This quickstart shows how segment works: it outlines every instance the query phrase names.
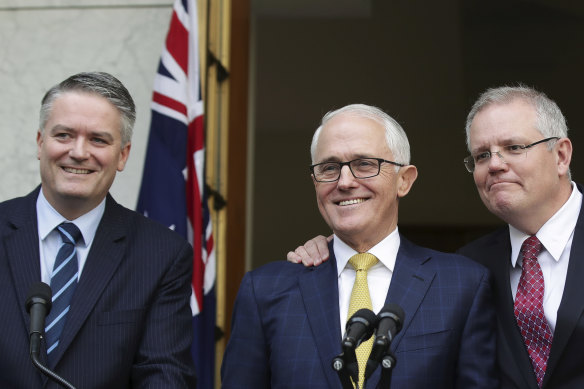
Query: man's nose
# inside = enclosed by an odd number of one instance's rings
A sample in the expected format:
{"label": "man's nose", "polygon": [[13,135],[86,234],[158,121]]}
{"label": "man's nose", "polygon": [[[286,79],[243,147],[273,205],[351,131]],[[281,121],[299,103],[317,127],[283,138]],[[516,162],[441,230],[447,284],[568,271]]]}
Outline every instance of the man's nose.
{"label": "man's nose", "polygon": [[340,175],[339,178],[338,182],[338,186],[342,188],[345,187],[349,187],[355,184],[356,179],[353,174],[348,165],[346,165],[341,167]]}
{"label": "man's nose", "polygon": [[507,163],[504,158],[500,151],[491,151],[491,156],[489,160],[489,170],[497,170],[506,167]]}
{"label": "man's nose", "polygon": [[89,156],[89,152],[87,144],[85,140],[81,137],[78,137],[72,145],[71,150],[70,148],[69,154],[72,158],[77,159],[87,159]]}

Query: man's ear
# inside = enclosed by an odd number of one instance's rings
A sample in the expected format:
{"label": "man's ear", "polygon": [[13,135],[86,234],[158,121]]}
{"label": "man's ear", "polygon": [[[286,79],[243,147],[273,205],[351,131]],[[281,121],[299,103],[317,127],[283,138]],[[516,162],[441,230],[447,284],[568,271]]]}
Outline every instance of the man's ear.
{"label": "man's ear", "polygon": [[414,182],[417,178],[418,174],[417,169],[414,165],[407,165],[400,168],[398,174],[399,174],[398,179],[397,194],[399,198],[405,197],[409,192]]}
{"label": "man's ear", "polygon": [[41,160],[40,159],[40,157],[41,147],[44,140],[40,130],[38,131],[37,132],[37,136],[36,140],[37,142],[37,159]]}
{"label": "man's ear", "polygon": [[559,176],[566,176],[569,170],[571,160],[572,152],[572,144],[569,138],[560,138],[557,142],[554,148],[555,150],[557,160],[558,172]]}
{"label": "man's ear", "polygon": [[120,172],[124,170],[127,161],[129,156],[131,147],[131,143],[129,141],[127,144],[123,146],[120,154],[120,158],[118,162],[117,169]]}

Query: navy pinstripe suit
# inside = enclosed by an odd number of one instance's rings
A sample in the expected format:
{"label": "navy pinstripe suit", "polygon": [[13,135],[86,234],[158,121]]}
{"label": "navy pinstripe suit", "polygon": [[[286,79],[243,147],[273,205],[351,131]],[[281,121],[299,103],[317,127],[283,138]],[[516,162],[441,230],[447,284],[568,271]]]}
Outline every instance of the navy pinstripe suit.
{"label": "navy pinstripe suit", "polygon": [[[192,267],[192,248],[181,237],[167,229],[118,204],[108,194],[105,210],[77,287],[53,363],[49,367],[79,388],[193,388],[195,384],[194,370],[189,352],[192,336],[189,302]],[[0,388],[14,389],[58,388],[34,368],[28,354],[29,344],[28,335],[29,319],[24,304],[30,285],[40,281],[39,244],[35,203],[39,192],[38,188],[27,196],[0,203],[0,316]]]}
{"label": "navy pinstripe suit", "polygon": [[[392,387],[412,389],[481,388],[492,389],[498,386],[495,368],[495,317],[492,304],[487,269],[461,256],[441,253],[414,245],[401,236],[401,242],[386,302],[396,303],[404,309],[406,318],[403,328],[391,345],[397,359],[397,364],[393,372]],[[237,297],[232,324],[232,332],[222,365],[223,388],[341,388],[341,382],[331,366],[332,359],[341,352],[341,332],[340,328],[336,262],[330,243],[331,259],[314,268],[282,261],[271,263],[249,273],[244,277]],[[367,388],[374,388],[380,379],[379,367],[369,380]]]}

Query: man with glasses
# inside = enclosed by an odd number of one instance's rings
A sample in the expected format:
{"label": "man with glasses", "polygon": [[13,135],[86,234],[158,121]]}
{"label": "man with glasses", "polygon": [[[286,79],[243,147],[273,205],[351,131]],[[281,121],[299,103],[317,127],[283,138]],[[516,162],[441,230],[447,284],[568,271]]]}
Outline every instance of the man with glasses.
{"label": "man with glasses", "polygon": [[[399,234],[397,226],[399,200],[407,195],[417,177],[417,168],[410,164],[409,142],[401,126],[381,110],[367,105],[350,105],[326,114],[314,135],[311,147],[312,165],[310,169],[315,187],[317,203],[321,214],[335,234],[329,247],[333,259],[315,269],[282,261],[274,262],[246,274],[242,282],[234,310],[231,335],[222,366],[223,388],[339,388],[340,378],[332,367],[332,360],[341,353],[341,342],[347,321],[358,308],[367,308],[376,313],[390,302],[399,305],[404,311],[403,327],[385,352],[394,354],[398,362],[392,372],[392,386],[396,388],[495,388],[498,384],[495,372],[495,319],[489,284],[489,273],[485,268],[462,256],[442,253],[414,245]],[[373,364],[366,388],[375,387],[382,377],[379,361],[372,356],[370,340],[355,347],[358,371],[356,387],[363,387],[367,360]]]}
{"label": "man with glasses", "polygon": [[[584,319],[582,315],[584,307],[584,263],[580,260],[584,253],[584,218],[581,214],[582,187],[572,182],[569,168],[573,146],[568,138],[566,122],[558,106],[543,94],[526,87],[504,87],[487,90],[476,102],[468,115],[466,127],[467,143],[471,154],[465,161],[466,167],[472,174],[481,199],[490,211],[506,222],[507,226],[464,247],[459,251],[490,268],[494,275],[498,317],[498,355],[503,388],[584,388],[584,360],[581,356],[584,345]],[[539,242],[533,269],[529,268],[521,248],[531,240]]]}
{"label": "man with glasses", "polygon": [[[488,209],[509,225],[461,248],[459,252],[487,266],[493,274],[498,326],[498,363],[503,388],[584,388],[584,360],[581,356],[584,345],[584,262],[580,259],[584,254],[584,217],[581,212],[583,187],[571,181],[570,168],[572,148],[565,119],[557,105],[544,94],[530,88],[520,86],[489,89],[480,96],[469,113],[466,125],[467,144],[471,155],[464,160],[466,168],[472,174],[481,199]],[[318,262],[327,256],[325,238],[320,236],[288,256],[290,261]]]}

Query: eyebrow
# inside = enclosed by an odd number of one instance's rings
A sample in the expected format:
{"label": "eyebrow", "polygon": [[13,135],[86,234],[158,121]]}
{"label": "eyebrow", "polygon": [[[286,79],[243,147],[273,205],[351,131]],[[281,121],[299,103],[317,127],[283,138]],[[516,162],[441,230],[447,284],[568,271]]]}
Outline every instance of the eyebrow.
{"label": "eyebrow", "polygon": [[[379,158],[370,155],[362,154],[351,155],[350,159],[349,159],[345,161],[350,161],[358,159],[367,158]],[[340,158],[331,156],[331,157],[324,158],[319,162],[317,163],[336,162],[343,162]]]}
{"label": "eyebrow", "polygon": [[[493,146],[500,146],[498,147],[504,146],[520,144],[526,144],[531,143],[523,138],[511,137],[498,142],[496,143],[499,143]],[[490,144],[488,146],[486,145],[480,146],[471,150],[471,154],[475,153],[489,150],[490,152],[490,148],[494,145]]]}
{"label": "eyebrow", "polygon": [[69,132],[74,131],[74,129],[64,125],[58,124],[57,124],[48,130],[50,133],[54,133],[58,131],[65,131]]}
{"label": "eyebrow", "polygon": [[[88,133],[91,137],[95,137],[95,136],[104,138],[108,140],[113,142],[114,138],[111,133],[103,131],[92,131]],[[75,132],[77,131],[73,128],[69,127],[65,125],[59,124],[54,125],[49,131],[52,134],[59,131],[71,132]]]}

